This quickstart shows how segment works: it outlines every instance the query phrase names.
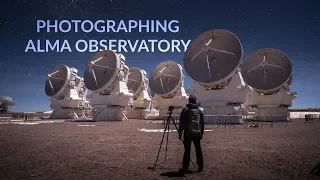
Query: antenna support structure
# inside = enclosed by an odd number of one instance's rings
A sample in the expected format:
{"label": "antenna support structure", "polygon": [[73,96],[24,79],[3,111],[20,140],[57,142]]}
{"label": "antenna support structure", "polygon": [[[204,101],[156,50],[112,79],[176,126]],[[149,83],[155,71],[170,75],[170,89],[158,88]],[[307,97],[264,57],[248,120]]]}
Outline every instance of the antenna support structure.
{"label": "antenna support structure", "polygon": [[127,83],[128,87],[133,94],[133,102],[131,108],[127,110],[126,115],[128,119],[147,119],[147,115],[151,108],[152,100],[148,92],[149,82],[146,71],[138,68],[129,68],[129,73]]}
{"label": "antenna support structure", "polygon": [[184,76],[182,72],[182,66],[173,61],[165,61],[157,66],[152,72],[150,78],[150,87],[151,91],[155,94],[153,98],[153,108],[159,111],[159,119],[163,119],[167,113],[170,106],[174,107],[174,110],[172,111],[172,115],[180,115],[181,111],[188,101],[188,96],[183,85],[184,85]]}
{"label": "antenna support structure", "polygon": [[83,78],[77,75],[78,71],[76,68],[70,68],[64,65],[61,65],[55,69],[53,73],[49,74],[48,75],[46,83],[46,94],[51,97],[50,102],[50,106],[53,111],[49,118],[52,119],[72,119],[85,118],[90,113],[89,107],[89,103],[86,98],[88,91],[84,85]]}
{"label": "antenna support structure", "polygon": [[129,92],[127,85],[129,70],[125,63],[125,57],[121,53],[117,53],[111,50],[104,50],[96,54],[89,63],[85,72],[85,83],[88,89],[92,90],[92,94],[89,95],[90,99],[90,104],[94,109],[92,114],[94,121],[119,121],[128,120],[126,113],[129,108],[133,105],[133,93]]}
{"label": "antenna support structure", "polygon": [[246,101],[245,105],[253,108],[254,112],[253,119],[261,121],[272,121],[277,120],[282,121],[286,121],[290,118],[290,114],[287,108],[292,106],[292,101],[296,98],[297,94],[296,92],[290,92],[290,86],[292,82],[292,66],[289,57],[284,53],[279,50],[270,48],[265,48],[257,51],[248,56],[242,67],[242,73],[244,76],[245,81],[247,85],[246,92]]}
{"label": "antenna support structure", "polygon": [[[239,39],[231,32],[219,29],[205,32],[201,34],[190,43],[184,56],[184,67],[188,75],[193,79],[191,88],[186,90],[188,94],[196,96],[198,102],[205,116],[205,122],[208,121],[206,117],[215,116],[227,117],[225,119],[225,123],[232,124],[242,123],[242,117],[237,109],[240,105],[245,103],[245,83],[239,70],[240,64],[243,59],[243,50]],[[210,123],[218,123],[218,118],[210,119]]]}

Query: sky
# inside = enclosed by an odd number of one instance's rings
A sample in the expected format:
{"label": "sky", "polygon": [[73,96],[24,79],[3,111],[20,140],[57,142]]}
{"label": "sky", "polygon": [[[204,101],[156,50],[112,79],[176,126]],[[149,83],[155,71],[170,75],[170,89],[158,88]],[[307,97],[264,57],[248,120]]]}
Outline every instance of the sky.
{"label": "sky", "polygon": [[[320,107],[320,63],[318,59],[320,55],[320,13],[317,8],[320,4],[315,0],[276,0],[261,1],[251,0],[226,0],[222,1],[204,0],[124,0],[36,0],[32,1],[18,0],[1,0],[0,6],[0,96],[10,96],[17,104],[9,110],[16,111],[43,111],[50,110],[50,97],[46,96],[44,88],[47,75],[57,66],[64,64],[70,67],[74,67],[79,70],[78,75],[83,76],[84,70],[88,62],[96,53],[92,52],[24,52],[29,40],[48,40],[53,41],[66,39],[73,43],[80,39],[129,39],[133,41],[139,39],[174,39],[191,40],[206,31],[216,29],[225,29],[235,34],[240,40],[242,44],[245,58],[250,54],[262,48],[274,48],[285,52],[289,57],[293,66],[293,83],[290,91],[299,93],[292,107],[297,108]],[[178,20],[180,31],[176,33],[142,33],[136,32],[126,33],[68,32],[70,33],[37,32],[36,25],[37,20],[64,20],[70,20],[122,20]],[[183,52],[158,52],[131,52],[123,53],[126,58],[126,63],[129,67],[134,66],[145,69],[148,74],[160,63],[167,60],[172,60],[182,64]],[[191,79],[184,71],[185,79],[185,88],[191,88]]]}

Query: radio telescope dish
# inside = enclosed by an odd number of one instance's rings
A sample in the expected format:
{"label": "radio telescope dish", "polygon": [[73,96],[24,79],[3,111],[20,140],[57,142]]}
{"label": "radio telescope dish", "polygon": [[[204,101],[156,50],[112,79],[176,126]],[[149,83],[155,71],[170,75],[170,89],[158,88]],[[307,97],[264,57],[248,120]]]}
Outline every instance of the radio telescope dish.
{"label": "radio telescope dish", "polygon": [[10,106],[14,106],[15,104],[11,97],[5,96],[0,96],[0,106],[2,104]]}
{"label": "radio telescope dish", "polygon": [[87,88],[85,88],[82,77],[77,76],[78,70],[73,67],[69,67],[65,65],[61,65],[56,68],[49,74],[45,83],[45,91],[47,95],[51,97],[50,100],[50,106],[53,111],[49,118],[52,119],[70,119],[79,118],[80,115],[84,117],[88,110],[88,105],[89,103],[86,98],[87,94]]}
{"label": "radio telescope dish", "polygon": [[232,76],[239,66],[243,57],[243,51],[241,43],[237,36],[226,30],[211,30],[203,33],[193,40],[192,40],[187,49],[184,55],[184,67],[188,75],[195,81],[202,85],[218,85]]}
{"label": "radio telescope dish", "polygon": [[143,82],[144,78],[142,73],[140,69],[135,67],[131,67],[133,68],[129,68],[129,72],[127,85],[129,90],[133,91],[134,97],[138,96],[140,91],[141,90],[143,86]]}
{"label": "radio telescope dish", "polygon": [[289,57],[284,53],[276,49],[269,48],[265,48],[257,51],[251,54],[246,60],[243,64],[241,72],[245,82],[250,86],[258,91],[266,92],[270,92],[276,90],[282,85],[287,83],[291,80],[292,66]]}
{"label": "radio telescope dish", "polygon": [[52,73],[48,74],[47,81],[46,79],[45,86],[45,91],[46,95],[47,95],[54,98],[55,97],[59,96],[60,94],[64,92],[64,91],[67,86],[70,79],[71,73],[70,68],[65,65],[60,65],[54,69]]}
{"label": "radio telescope dish", "polygon": [[181,83],[183,78],[182,71],[182,67],[175,62],[173,61],[168,61],[161,63],[156,66],[156,67],[152,72],[149,79],[150,86],[151,92],[153,92],[162,96],[166,96],[171,94],[175,92]]}
{"label": "radio telescope dish", "polygon": [[96,54],[90,61],[88,64],[84,74],[84,82],[87,88],[94,91],[99,90],[105,87],[108,87],[110,83],[112,83],[116,76],[118,71],[118,66],[119,62],[117,58],[115,53],[111,50],[104,50],[106,51],[101,51]]}

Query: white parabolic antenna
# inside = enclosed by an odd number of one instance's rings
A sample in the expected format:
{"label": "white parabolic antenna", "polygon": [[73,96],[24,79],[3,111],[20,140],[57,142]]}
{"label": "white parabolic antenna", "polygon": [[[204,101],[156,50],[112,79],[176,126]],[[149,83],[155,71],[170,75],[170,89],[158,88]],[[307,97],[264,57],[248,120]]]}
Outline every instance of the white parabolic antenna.
{"label": "white parabolic antenna", "polygon": [[292,66],[289,57],[284,53],[276,49],[269,48],[265,48],[257,51],[248,56],[246,60],[243,65],[241,70],[245,83],[260,93],[268,93],[278,91],[282,85],[291,83]]}
{"label": "white parabolic antenna", "polygon": [[67,87],[70,79],[71,73],[70,68],[65,65],[60,65],[54,69],[52,73],[48,74],[47,79],[45,83],[45,94],[53,98],[62,98],[65,96],[66,90]]}
{"label": "white parabolic antenna", "polygon": [[156,66],[156,67],[152,72],[149,79],[150,88],[152,92],[161,96],[162,97],[172,97],[176,92],[180,86],[183,80],[182,67],[175,62],[173,61],[166,61],[162,63]]}
{"label": "white parabolic antenna", "polygon": [[217,86],[223,84],[233,76],[238,69],[243,58],[243,50],[240,41],[236,35],[226,30],[211,30],[201,34],[190,43],[184,55],[184,67],[188,75],[197,83],[206,87],[212,87]]}
{"label": "white parabolic antenna", "polygon": [[15,104],[11,97],[4,96],[0,96],[0,106],[1,104],[9,106],[14,106]]}
{"label": "white parabolic antenna", "polygon": [[87,90],[84,85],[83,78],[77,75],[78,70],[75,68],[70,68],[65,65],[60,65],[54,69],[51,73],[47,75],[47,78],[45,84],[45,93],[51,98],[51,102],[50,107],[54,110],[50,117],[52,119],[70,119],[77,118],[80,116],[85,116],[88,112],[88,101],[86,100]]}
{"label": "white parabolic antenna", "polygon": [[93,107],[95,111],[93,116],[93,120],[101,121],[104,120],[121,120],[125,119],[125,109],[128,108],[132,101],[132,93],[130,93],[126,83],[128,78],[129,68],[125,64],[125,57],[121,54],[116,53],[111,50],[105,50],[97,53],[89,62],[85,70],[84,75],[84,80],[85,86],[89,89],[93,91],[92,97],[90,99],[90,103]]}
{"label": "white parabolic antenna", "polygon": [[133,98],[135,99],[139,96],[141,91],[143,90],[144,76],[139,68],[135,67],[130,67],[132,68],[129,68],[128,82],[127,83],[128,89],[132,91],[134,96]]}
{"label": "white parabolic antenna", "polygon": [[120,62],[116,55],[113,51],[109,50],[105,50],[98,53],[92,58],[88,64],[84,74],[84,82],[87,88],[93,91],[98,92],[99,92],[108,88],[112,84],[116,77],[119,70]]}
{"label": "white parabolic antenna", "polygon": [[129,119],[147,119],[148,114],[147,114],[150,109],[152,101],[149,94],[147,90],[148,90],[149,81],[146,76],[147,74],[145,70],[142,70],[136,67],[133,67],[129,68],[129,73],[127,81],[127,86],[129,90],[129,91],[133,93],[133,103],[131,107],[131,109],[127,110],[126,114]]}

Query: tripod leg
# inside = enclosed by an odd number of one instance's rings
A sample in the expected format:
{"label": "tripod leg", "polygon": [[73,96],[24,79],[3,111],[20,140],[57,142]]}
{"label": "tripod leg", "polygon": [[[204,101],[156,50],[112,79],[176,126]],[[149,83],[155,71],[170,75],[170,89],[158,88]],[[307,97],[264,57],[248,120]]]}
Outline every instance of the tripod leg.
{"label": "tripod leg", "polygon": [[168,131],[167,134],[166,148],[165,153],[165,162],[167,159],[167,154],[168,146],[169,138],[170,124],[170,119],[168,119],[168,123],[167,130]]}
{"label": "tripod leg", "polygon": [[168,122],[167,121],[165,127],[162,138],[158,152],[155,163],[153,169],[154,171],[155,169],[155,168],[157,165],[158,160],[160,153],[160,152],[163,142],[165,136],[166,130],[168,126]]}
{"label": "tripod leg", "polygon": [[170,117],[169,122],[171,119],[173,123],[177,131],[178,131],[178,129],[177,125],[172,117]]}

